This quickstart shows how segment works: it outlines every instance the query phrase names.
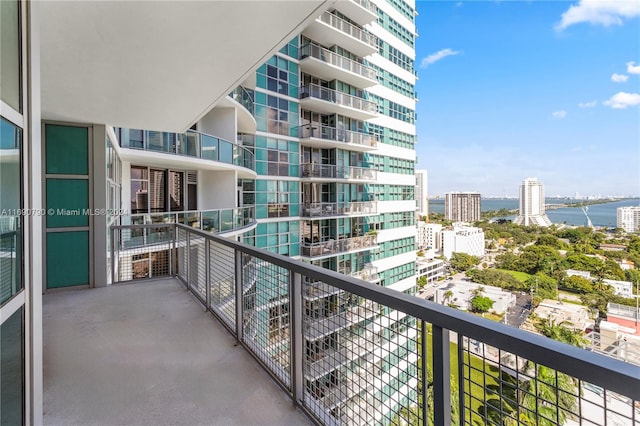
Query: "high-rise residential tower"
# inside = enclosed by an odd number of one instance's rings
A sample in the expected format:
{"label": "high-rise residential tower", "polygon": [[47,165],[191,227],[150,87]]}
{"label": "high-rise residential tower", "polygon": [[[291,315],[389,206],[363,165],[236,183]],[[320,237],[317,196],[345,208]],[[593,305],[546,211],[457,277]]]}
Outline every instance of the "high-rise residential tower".
{"label": "high-rise residential tower", "polygon": [[416,187],[415,194],[417,213],[421,216],[427,216],[427,219],[429,214],[428,191],[428,177],[427,170],[416,170],[415,174],[416,178]]}
{"label": "high-rise residential tower", "polygon": [[546,227],[552,224],[545,212],[545,204],[544,187],[541,181],[536,178],[527,178],[522,183],[520,187],[519,204],[519,214],[513,223],[526,226],[533,225],[542,226]]}
{"label": "high-rise residential tower", "polygon": [[481,220],[481,197],[480,193],[472,192],[453,192],[445,194],[445,219],[457,222],[473,222]]}
{"label": "high-rise residential tower", "polygon": [[623,229],[627,232],[636,232],[640,231],[640,206],[630,206],[628,207],[621,207],[617,208],[617,227]]}
{"label": "high-rise residential tower", "polygon": [[[255,204],[257,227],[243,236],[245,242],[329,269],[403,292],[415,292],[415,218],[416,214],[415,141],[415,6],[413,1],[338,1],[257,69],[253,94],[257,127],[255,135],[239,135],[255,152],[257,178],[241,180],[242,196],[246,204]],[[346,352],[339,337],[345,333],[357,333],[362,335],[387,333],[375,327],[376,317],[373,311],[361,316],[351,315],[346,323],[327,320],[356,308],[357,302],[334,292],[316,292],[305,299],[305,309],[315,315],[319,324],[335,324],[321,333],[308,336],[305,345],[307,352],[323,369],[306,372],[306,385],[318,406],[333,413],[337,421],[385,422],[404,404],[410,392],[385,395],[374,380],[367,379],[377,363],[385,363],[385,359],[348,350],[344,365],[331,365],[322,361]],[[285,325],[288,314],[287,280],[271,282],[273,297],[257,307],[257,316],[268,316],[269,323]],[[352,380],[370,381],[368,392],[382,394],[380,408],[375,408],[349,389]],[[404,360],[391,372],[392,380],[415,376],[415,365]],[[390,344],[388,354],[403,353],[410,337]],[[273,340],[280,329],[274,328],[267,336]],[[403,379],[409,390],[413,381]]]}

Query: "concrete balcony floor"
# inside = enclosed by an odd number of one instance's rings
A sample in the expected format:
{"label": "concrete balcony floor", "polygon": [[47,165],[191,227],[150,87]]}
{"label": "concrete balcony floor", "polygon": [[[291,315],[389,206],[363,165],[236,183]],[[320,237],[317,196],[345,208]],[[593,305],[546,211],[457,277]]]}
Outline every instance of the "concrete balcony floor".
{"label": "concrete balcony floor", "polygon": [[175,279],[164,279],[86,290],[65,291],[45,295],[43,304],[44,342],[44,423],[48,425],[271,425],[311,424],[310,420],[295,408],[288,397],[241,346],[235,346],[235,340]]}

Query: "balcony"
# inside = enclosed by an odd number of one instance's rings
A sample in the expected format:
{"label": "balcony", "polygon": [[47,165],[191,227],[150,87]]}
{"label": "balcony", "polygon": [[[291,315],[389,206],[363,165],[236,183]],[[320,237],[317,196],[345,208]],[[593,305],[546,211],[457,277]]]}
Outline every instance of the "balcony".
{"label": "balcony", "polygon": [[[245,412],[259,411],[262,422],[271,422],[272,410],[264,411],[260,405],[242,411],[237,402],[250,403],[262,376],[253,371],[258,365],[267,370],[291,401],[320,424],[360,424],[383,423],[451,425],[453,415],[460,424],[608,424],[637,425],[640,418],[640,367],[356,279],[182,225],[165,225],[174,249],[167,275],[177,277],[206,310],[210,311],[246,351],[261,361],[236,372],[227,365],[247,358],[244,351],[212,341],[220,326],[212,322],[202,323],[195,309],[189,316],[179,315],[188,299],[174,286],[168,293],[159,282],[45,295],[45,319],[57,308],[64,323],[45,321],[45,393],[45,412],[71,416],[87,408],[91,416],[76,420],[117,419],[132,412],[131,423],[145,415],[149,400],[161,401],[151,408],[156,420],[165,407],[163,399],[151,399],[148,395],[169,395],[166,421],[203,423],[190,417],[211,406],[227,415],[224,422],[243,423]],[[304,309],[305,285],[324,282],[326,292],[332,287],[353,304],[348,313],[312,312]],[[336,338],[320,352],[309,352],[307,342]],[[83,297],[95,297],[91,303],[74,300],[55,303],[58,298]],[[63,385],[54,386],[60,374],[70,383],[66,393]],[[108,402],[91,394],[97,383]],[[148,368],[150,362],[158,367],[158,377],[150,377]],[[127,289],[139,293],[135,299],[131,295],[115,298]],[[231,399],[238,411],[223,404]],[[278,411],[284,405],[270,399]],[[50,417],[50,424],[67,420]],[[278,391],[265,394],[277,400]],[[211,388],[220,382],[225,385],[218,390]],[[220,297],[221,286],[226,289],[225,298]],[[86,408],[90,395],[96,401]],[[152,316],[138,321],[143,312]],[[65,341],[67,345],[52,345],[57,341]]]}
{"label": "balcony", "polygon": [[[248,149],[235,143],[203,133],[190,130],[182,134],[154,131],[147,131],[131,129],[117,129],[119,143],[121,148],[166,154],[203,160],[214,169],[227,170],[233,169],[238,170],[240,177],[255,177],[255,162],[253,153]],[[177,157],[166,158],[169,166],[176,167],[179,162]],[[121,153],[122,158],[129,159],[135,156],[135,151]],[[185,167],[195,168],[192,161],[185,161]],[[163,159],[154,157],[157,166]],[[230,168],[227,165],[236,167]]]}
{"label": "balcony", "polygon": [[327,81],[339,80],[359,88],[366,88],[377,84],[376,70],[361,63],[340,55],[315,43],[308,43],[300,48],[300,65],[301,71],[320,78]]}
{"label": "balcony", "polygon": [[352,0],[350,1],[339,1],[334,3],[334,8],[358,24],[363,25],[370,23],[378,18],[377,9],[375,5],[368,0]]}
{"label": "balcony", "polygon": [[299,135],[303,144],[309,146],[320,148],[336,148],[362,152],[376,149],[377,145],[377,141],[375,137],[369,134],[340,129],[315,123],[310,123],[298,127]]}
{"label": "balcony", "polygon": [[330,88],[324,87],[314,84],[308,84],[300,87],[299,95],[301,108],[306,109],[324,114],[338,114],[362,120],[372,119],[378,116],[377,107],[376,103],[363,98],[347,94]]}
{"label": "balcony", "polygon": [[308,203],[302,203],[301,217],[310,218],[321,218],[345,216],[363,216],[377,214],[377,203],[373,201],[367,201],[363,202],[348,202]]}
{"label": "balcony", "polygon": [[363,29],[345,20],[330,12],[325,12],[310,25],[304,29],[303,34],[323,45],[328,46],[338,45],[355,54],[362,57],[378,52],[377,37]]}
{"label": "balcony", "polygon": [[[254,115],[255,110],[254,107],[254,96],[253,91],[248,90],[241,86],[237,86],[228,96],[243,108],[237,108],[237,112],[238,132],[243,133],[256,133],[257,125]],[[219,106],[224,107],[224,102],[218,105]]]}
{"label": "balcony", "polygon": [[377,248],[377,235],[365,235],[363,236],[339,239],[331,239],[321,242],[313,242],[303,241],[300,246],[300,256],[310,258],[328,257],[343,253],[354,253]]}
{"label": "balcony", "polygon": [[312,424],[302,411],[294,407],[286,393],[280,389],[247,351],[187,292],[177,279],[165,279],[141,281],[133,285],[119,285],[96,289],[60,292],[43,296],[44,336],[44,424],[55,425],[117,425],[140,425],[147,424],[196,425],[219,424],[244,426],[270,424],[277,425]]}
{"label": "balcony", "polygon": [[241,230],[246,232],[246,228],[256,224],[255,217],[255,206],[246,206],[237,208],[188,211],[134,214],[122,217],[123,221],[128,224],[148,224],[179,223],[208,232],[225,234]]}
{"label": "balcony", "polygon": [[377,177],[377,170],[368,168],[345,166],[339,166],[327,164],[307,163],[301,163],[301,179],[318,180],[333,180],[337,179],[341,180],[358,181],[376,181]]}

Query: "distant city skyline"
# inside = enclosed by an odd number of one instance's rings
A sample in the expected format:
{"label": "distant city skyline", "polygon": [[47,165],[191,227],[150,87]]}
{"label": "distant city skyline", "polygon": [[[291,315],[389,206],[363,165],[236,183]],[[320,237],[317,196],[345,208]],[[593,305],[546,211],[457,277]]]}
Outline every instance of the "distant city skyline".
{"label": "distant city skyline", "polygon": [[418,2],[417,30],[429,35],[418,39],[416,63],[420,76],[416,88],[419,97],[417,129],[419,140],[417,151],[419,162],[416,167],[429,171],[429,197],[443,196],[447,191],[480,192],[483,197],[517,197],[521,181],[528,176],[536,176],[545,183],[547,196],[640,196],[640,10],[638,0],[609,2],[581,0],[577,2],[435,2]]}

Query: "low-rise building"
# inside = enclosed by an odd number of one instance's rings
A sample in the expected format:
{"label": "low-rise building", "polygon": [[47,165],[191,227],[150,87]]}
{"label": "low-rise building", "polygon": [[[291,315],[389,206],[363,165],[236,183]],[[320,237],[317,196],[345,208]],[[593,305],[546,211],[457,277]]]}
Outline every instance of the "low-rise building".
{"label": "low-rise building", "polygon": [[568,277],[573,276],[578,276],[587,279],[591,279],[591,274],[589,271],[585,271],[569,269],[565,271]]}
{"label": "low-rise building", "polygon": [[626,333],[640,336],[640,309],[638,309],[634,306],[630,306],[613,303],[607,303],[607,322],[618,324],[617,325],[625,328]]}
{"label": "low-rise building", "polygon": [[541,319],[548,319],[555,322],[556,324],[569,323],[568,327],[577,330],[585,331],[592,322],[589,317],[589,311],[587,307],[582,306],[569,303],[565,303],[549,299],[544,299],[538,306],[534,312],[537,317]]}
{"label": "low-rise building", "polygon": [[449,260],[454,252],[467,254],[479,257],[483,257],[485,253],[485,238],[484,231],[480,228],[472,227],[457,223],[450,228],[443,230],[441,234],[442,235],[441,242],[443,255]]}
{"label": "low-rise building", "polygon": [[498,314],[506,312],[509,308],[515,305],[516,301],[515,295],[498,287],[488,286],[482,284],[466,281],[451,281],[438,287],[435,293],[434,302],[446,305],[452,305],[463,310],[471,310],[471,300],[474,296],[475,291],[480,287],[482,288],[481,294],[493,300],[494,304],[490,311]]}
{"label": "low-rise building", "polygon": [[608,285],[612,287],[616,295],[629,298],[633,296],[633,292],[632,290],[633,284],[628,281],[623,281],[607,279],[604,279],[603,282]]}
{"label": "low-rise building", "polygon": [[416,275],[418,278],[424,276],[427,278],[427,285],[431,284],[435,282],[439,279],[444,276],[445,268],[445,262],[441,259],[429,258],[418,258],[416,262]]}

